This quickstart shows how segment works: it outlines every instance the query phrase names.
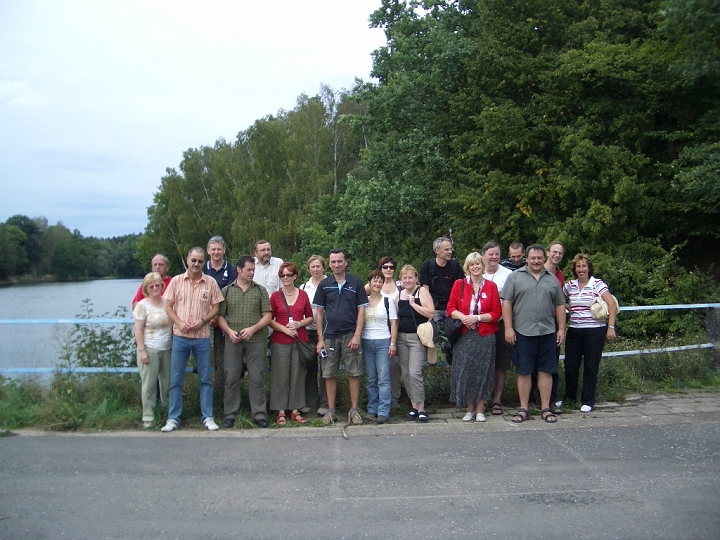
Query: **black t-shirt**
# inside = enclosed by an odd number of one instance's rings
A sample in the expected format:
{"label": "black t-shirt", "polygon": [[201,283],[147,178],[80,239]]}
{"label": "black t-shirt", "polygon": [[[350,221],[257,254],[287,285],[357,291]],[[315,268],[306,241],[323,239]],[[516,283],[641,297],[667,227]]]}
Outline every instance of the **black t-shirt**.
{"label": "black t-shirt", "polygon": [[436,310],[445,310],[447,305],[452,288],[456,280],[464,278],[464,272],[461,266],[455,259],[451,259],[444,267],[438,266],[434,258],[424,262],[421,269],[420,276],[420,284],[424,286],[428,286]]}

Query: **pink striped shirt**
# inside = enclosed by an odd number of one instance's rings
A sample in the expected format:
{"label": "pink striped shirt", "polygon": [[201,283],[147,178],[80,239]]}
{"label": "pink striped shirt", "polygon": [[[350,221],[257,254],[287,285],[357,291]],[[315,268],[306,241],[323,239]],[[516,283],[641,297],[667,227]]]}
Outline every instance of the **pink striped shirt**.
{"label": "pink striped shirt", "polygon": [[[223,296],[215,280],[211,277],[202,274],[199,280],[194,282],[186,272],[173,278],[164,294],[165,299],[173,302],[173,310],[181,321],[188,322],[194,322],[199,321],[212,310],[213,306],[223,301]],[[182,332],[177,326],[173,324],[173,333],[178,336],[194,339],[201,338],[209,338],[210,327],[206,324],[196,331],[190,332]]]}
{"label": "pink striped shirt", "polygon": [[563,291],[565,297],[569,300],[570,308],[570,327],[575,328],[595,328],[605,326],[608,322],[593,319],[590,308],[596,296],[600,296],[609,291],[608,287],[602,280],[591,277],[585,287],[581,290],[579,288],[578,280],[574,279],[565,284]]}

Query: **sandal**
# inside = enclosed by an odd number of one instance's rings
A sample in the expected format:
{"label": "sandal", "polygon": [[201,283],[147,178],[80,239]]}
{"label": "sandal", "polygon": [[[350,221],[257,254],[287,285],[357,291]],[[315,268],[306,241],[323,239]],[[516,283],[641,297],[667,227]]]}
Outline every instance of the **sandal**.
{"label": "sandal", "polygon": [[421,411],[417,412],[418,422],[423,423],[427,423],[429,420],[429,418],[425,411]]}
{"label": "sandal", "polygon": [[493,403],[492,406],[492,410],[491,414],[494,415],[501,415],[503,414],[503,410],[500,403]]}
{"label": "sandal", "polygon": [[541,418],[547,423],[556,423],[557,421],[557,416],[552,412],[550,408],[546,408],[541,411]]}
{"label": "sandal", "polygon": [[279,412],[276,419],[276,425],[286,425],[286,420],[285,413],[283,412]]}
{"label": "sandal", "polygon": [[512,417],[512,422],[518,424],[528,420],[532,419],[528,410],[521,407],[518,412]]}
{"label": "sandal", "polygon": [[296,411],[292,412],[290,417],[291,421],[297,422],[299,424],[306,424],[309,422],[304,418],[303,418],[300,412]]}

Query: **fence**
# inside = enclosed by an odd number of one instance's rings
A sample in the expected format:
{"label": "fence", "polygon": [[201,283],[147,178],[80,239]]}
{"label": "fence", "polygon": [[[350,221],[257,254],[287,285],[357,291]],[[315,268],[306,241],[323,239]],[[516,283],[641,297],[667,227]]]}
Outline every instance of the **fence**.
{"label": "fence", "polygon": [[[603,353],[603,357],[610,357],[665,353],[703,349],[710,349],[713,360],[713,367],[720,368],[720,303],[700,304],[661,305],[653,306],[620,306],[620,312],[645,311],[656,310],[660,311],[698,309],[703,309],[707,311],[706,327],[707,343],[673,347],[607,352]],[[54,367],[50,368],[0,368],[0,374],[33,374],[63,372],[86,373],[137,373],[139,368],[133,367],[63,368]],[[43,324],[133,324],[133,319],[117,319],[100,318],[92,319],[0,319],[0,324],[22,325]],[[188,366],[187,371],[191,372],[192,368]],[[560,359],[565,359],[563,354]]]}

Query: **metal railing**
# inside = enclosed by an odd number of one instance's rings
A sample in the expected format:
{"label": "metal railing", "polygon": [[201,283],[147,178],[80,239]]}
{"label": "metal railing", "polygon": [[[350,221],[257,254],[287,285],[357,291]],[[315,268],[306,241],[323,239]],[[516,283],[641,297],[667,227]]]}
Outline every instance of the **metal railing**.
{"label": "metal railing", "polygon": [[[691,345],[622,351],[604,352],[602,357],[615,357],[676,352],[692,350],[712,349],[714,353],[714,367],[720,367],[720,303],[705,303],[703,304],[688,304],[641,306],[621,306],[619,311],[660,311],[698,309],[706,309],[708,313],[707,324],[707,331],[708,341],[704,343]],[[61,367],[52,367],[48,368],[0,368],[0,374],[24,374],[61,373],[138,373],[138,367],[75,367],[71,368]],[[98,319],[0,319],[0,324],[16,325],[49,324],[72,324],[77,325],[100,324],[133,324],[133,319],[96,318]],[[193,368],[188,366],[186,372],[192,372]],[[443,362],[437,362],[440,366],[449,364]],[[564,360],[565,356],[559,357]]]}

